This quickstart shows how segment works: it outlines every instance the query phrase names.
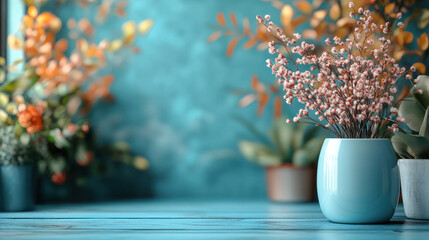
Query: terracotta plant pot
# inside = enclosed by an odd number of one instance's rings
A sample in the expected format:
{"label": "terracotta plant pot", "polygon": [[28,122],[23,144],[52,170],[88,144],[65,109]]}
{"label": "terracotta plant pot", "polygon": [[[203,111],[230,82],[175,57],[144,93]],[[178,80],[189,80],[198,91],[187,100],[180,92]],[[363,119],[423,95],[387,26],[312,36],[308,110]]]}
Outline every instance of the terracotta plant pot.
{"label": "terracotta plant pot", "polygon": [[307,202],[311,201],[315,199],[316,175],[316,170],[315,166],[303,167],[297,167],[291,164],[283,164],[278,166],[266,167],[267,184],[268,194],[269,198],[273,201],[284,202]]}
{"label": "terracotta plant pot", "polygon": [[408,218],[417,219],[422,219],[429,220],[429,187],[428,183],[429,179],[429,159],[400,159],[398,162],[400,172],[401,182],[401,187],[404,207],[405,213]]}

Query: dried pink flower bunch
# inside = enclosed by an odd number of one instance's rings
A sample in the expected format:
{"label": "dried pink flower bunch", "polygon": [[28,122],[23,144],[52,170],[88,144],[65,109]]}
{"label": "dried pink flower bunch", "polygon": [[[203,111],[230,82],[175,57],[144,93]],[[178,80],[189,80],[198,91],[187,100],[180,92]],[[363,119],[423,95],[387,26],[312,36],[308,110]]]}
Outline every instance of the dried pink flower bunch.
{"label": "dried pink flower bunch", "polygon": [[[397,81],[404,77],[410,80],[412,77],[405,68],[398,65],[393,57],[388,55],[388,51],[391,44],[390,35],[392,24],[388,23],[378,26],[374,22],[370,11],[360,8],[356,10],[352,1],[348,6],[352,9],[349,15],[355,19],[355,28],[352,37],[343,40],[337,37],[325,39],[326,45],[331,46],[330,51],[326,51],[318,56],[314,53],[315,46],[304,41],[299,42],[301,35],[296,33],[290,38],[286,36],[280,28],[276,28],[269,15],[265,15],[265,20],[258,15],[257,20],[266,26],[267,30],[275,40],[269,43],[269,53],[278,55],[273,63],[270,58],[266,61],[285,91],[284,100],[291,105],[294,99],[305,105],[293,119],[294,122],[315,124],[324,128],[340,138],[374,138],[383,137],[386,127],[393,132],[398,131],[398,123],[404,121],[398,117],[398,110],[395,106],[395,94],[398,90],[396,86]],[[278,47],[284,46],[285,51],[281,52]],[[402,13],[398,13],[397,19],[401,19]],[[400,27],[404,25],[400,21],[396,24]],[[411,71],[416,71],[412,66]]]}

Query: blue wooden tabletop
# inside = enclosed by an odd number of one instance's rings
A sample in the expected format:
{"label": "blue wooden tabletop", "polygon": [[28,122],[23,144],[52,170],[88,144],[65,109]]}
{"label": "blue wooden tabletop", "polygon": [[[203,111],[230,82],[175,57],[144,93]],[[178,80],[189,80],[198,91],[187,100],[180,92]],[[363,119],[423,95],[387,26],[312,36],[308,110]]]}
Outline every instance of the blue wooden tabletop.
{"label": "blue wooden tabletop", "polygon": [[388,224],[364,225],[334,224],[324,218],[317,203],[301,204],[283,204],[264,201],[243,200],[215,201],[180,200],[140,200],[105,203],[54,205],[39,205],[34,212],[0,213],[0,239],[134,239],[255,239],[325,239],[329,240],[342,239],[352,240],[357,239],[429,239],[429,221],[423,221],[406,219],[401,205],[392,220]]}

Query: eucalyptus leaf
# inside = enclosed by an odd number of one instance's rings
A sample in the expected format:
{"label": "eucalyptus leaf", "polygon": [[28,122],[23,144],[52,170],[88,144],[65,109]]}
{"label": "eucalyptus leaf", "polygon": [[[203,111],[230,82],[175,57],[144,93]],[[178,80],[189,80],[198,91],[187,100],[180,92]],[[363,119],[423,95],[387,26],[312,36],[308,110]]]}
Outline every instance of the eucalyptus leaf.
{"label": "eucalyptus leaf", "polygon": [[258,143],[247,141],[240,141],[239,144],[239,148],[243,155],[249,160],[256,163],[260,164],[264,166],[268,166],[277,165],[281,164],[282,160],[281,155],[269,147],[265,145]]}
{"label": "eucalyptus leaf", "polygon": [[400,157],[400,158],[407,159],[414,159],[415,157],[411,155],[408,151],[408,146],[406,141],[407,140],[403,138],[402,135],[395,134],[391,139],[393,147],[394,147],[395,151]]}
{"label": "eucalyptus leaf", "polygon": [[402,117],[409,128],[416,132],[420,132],[420,127],[423,121],[425,113],[425,108],[413,97],[406,97],[402,102],[399,108],[399,116]]}
{"label": "eucalyptus leaf", "polygon": [[404,150],[415,159],[428,159],[429,157],[429,140],[424,137],[417,135],[406,134],[399,132],[392,138],[392,143],[397,144],[398,140],[406,143],[406,147],[403,150],[403,146],[399,144],[398,154],[401,154],[406,155],[408,154],[403,154]]}
{"label": "eucalyptus leaf", "polygon": [[429,138],[429,106],[426,110],[424,118],[422,122],[422,124],[420,128],[419,135],[425,137],[425,138]]}
{"label": "eucalyptus leaf", "polygon": [[[410,92],[411,92],[418,101],[423,107],[425,110],[429,105],[429,76],[423,75],[421,75],[416,78],[417,82],[412,88]],[[420,93],[416,92],[419,90],[421,90],[424,92]]]}

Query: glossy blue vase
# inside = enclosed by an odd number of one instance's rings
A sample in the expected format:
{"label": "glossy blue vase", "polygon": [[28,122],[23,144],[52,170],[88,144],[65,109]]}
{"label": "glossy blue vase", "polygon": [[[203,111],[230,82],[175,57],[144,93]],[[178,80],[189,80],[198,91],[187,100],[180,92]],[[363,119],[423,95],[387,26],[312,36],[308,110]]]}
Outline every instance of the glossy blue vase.
{"label": "glossy blue vase", "polygon": [[317,188],[319,203],[322,211],[325,217],[332,222],[360,224],[381,223],[389,221],[393,215],[397,206],[399,195],[400,185],[399,170],[397,164],[397,158],[392,145],[389,139],[336,139],[330,138],[325,140],[319,156],[317,175]]}

